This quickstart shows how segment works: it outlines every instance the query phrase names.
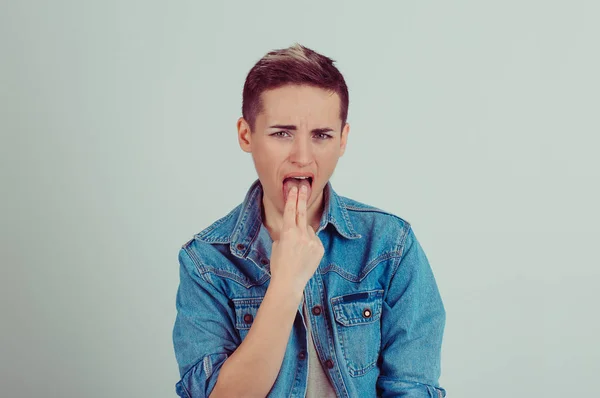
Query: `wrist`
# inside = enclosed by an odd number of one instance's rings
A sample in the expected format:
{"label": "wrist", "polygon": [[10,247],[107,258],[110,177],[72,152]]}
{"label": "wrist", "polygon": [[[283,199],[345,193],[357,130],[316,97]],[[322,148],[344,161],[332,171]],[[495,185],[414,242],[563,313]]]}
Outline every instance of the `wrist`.
{"label": "wrist", "polygon": [[273,294],[282,299],[288,299],[292,300],[296,303],[299,304],[302,299],[304,291],[304,287],[292,281],[272,277],[267,291],[271,291]]}

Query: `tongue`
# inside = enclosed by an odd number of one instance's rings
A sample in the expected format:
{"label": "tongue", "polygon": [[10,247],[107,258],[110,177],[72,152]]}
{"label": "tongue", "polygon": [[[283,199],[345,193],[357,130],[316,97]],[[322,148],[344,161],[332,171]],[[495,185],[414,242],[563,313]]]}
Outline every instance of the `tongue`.
{"label": "tongue", "polygon": [[294,178],[288,178],[283,181],[283,189],[284,203],[288,202],[287,201],[287,198],[292,187],[295,186],[297,187],[299,193],[302,185],[306,185],[308,189],[307,192],[307,201],[310,197],[311,193],[311,188],[310,183],[306,180],[298,180]]}

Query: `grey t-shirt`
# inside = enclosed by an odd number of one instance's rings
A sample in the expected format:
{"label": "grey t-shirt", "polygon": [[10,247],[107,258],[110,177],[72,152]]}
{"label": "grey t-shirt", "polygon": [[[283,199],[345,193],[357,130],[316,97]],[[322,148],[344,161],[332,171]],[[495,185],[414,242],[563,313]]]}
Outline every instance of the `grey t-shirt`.
{"label": "grey t-shirt", "polygon": [[305,398],[335,398],[336,396],[335,392],[318,357],[310,331],[310,320],[308,315],[305,301],[303,299],[303,305],[304,317],[307,323],[308,345],[308,381]]}

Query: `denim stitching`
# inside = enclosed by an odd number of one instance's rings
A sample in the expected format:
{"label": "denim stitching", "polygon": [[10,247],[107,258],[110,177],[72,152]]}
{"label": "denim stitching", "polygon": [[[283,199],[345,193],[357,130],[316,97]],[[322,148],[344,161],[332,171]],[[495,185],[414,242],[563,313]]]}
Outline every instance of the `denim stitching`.
{"label": "denim stitching", "polygon": [[352,223],[351,223],[349,215],[346,209],[346,205],[342,196],[336,195],[336,198],[338,202],[338,205],[342,214],[342,216],[345,221],[348,228],[351,232],[353,236],[358,238],[363,237],[355,231]]}
{"label": "denim stitching", "polygon": [[266,280],[270,278],[270,275],[265,275],[255,282],[252,281],[244,277],[225,270],[220,269],[204,264],[200,258],[196,255],[195,251],[188,247],[183,248],[191,259],[192,259],[195,265],[197,270],[203,278],[203,279],[208,280],[204,275],[206,273],[210,273],[214,274],[218,276],[224,277],[234,281],[246,288],[250,288],[255,286],[262,285]]}
{"label": "denim stitching", "polygon": [[222,241],[219,243],[229,243],[231,239],[231,234],[224,236],[218,235],[214,237],[209,236],[214,231],[226,221],[228,221],[234,214],[238,212],[242,205],[240,204],[230,211],[227,215],[216,221],[212,224],[199,233],[194,236],[194,237],[207,242],[213,243],[222,239],[226,241]]}
{"label": "denim stitching", "polygon": [[389,252],[379,256],[375,259],[371,260],[363,270],[360,275],[356,276],[346,271],[341,267],[333,263],[328,264],[328,265],[320,270],[320,274],[325,274],[328,272],[334,272],[338,274],[345,279],[351,282],[359,282],[363,280],[379,263],[390,259],[396,257],[400,257],[402,253],[397,251]]}
{"label": "denim stitching", "polygon": [[406,230],[402,230],[406,232],[400,237],[399,248],[400,255],[395,262],[395,264],[389,280],[390,284],[394,277],[398,269],[402,259],[404,255],[404,252],[406,240],[412,229],[413,228],[409,226]]}
{"label": "denim stitching", "polygon": [[[352,361],[348,356],[346,347],[349,347],[348,336],[350,324],[346,325],[338,325],[335,320],[339,336],[341,336],[340,345],[349,372],[351,376],[355,377],[363,375],[373,369],[377,361],[377,358],[372,362],[362,367],[359,366]],[[383,289],[368,290],[369,295],[369,299],[377,304],[377,309],[374,313],[379,314],[379,318],[375,319],[371,322],[365,323],[365,325],[375,324],[378,319],[380,319],[383,293]],[[342,300],[345,295],[332,298],[331,301],[334,312],[335,319],[347,318],[340,313],[342,305]],[[380,336],[380,325],[378,333]]]}
{"label": "denim stitching", "polygon": [[243,313],[247,310],[251,310],[252,313],[256,314],[261,304],[264,299],[264,296],[260,297],[255,297],[243,298],[237,299],[233,298],[230,300],[234,303],[235,319],[235,326],[240,332],[249,330],[252,324],[247,324],[243,319],[244,314]]}
{"label": "denim stitching", "polygon": [[[251,205],[255,202],[255,197],[259,194],[259,190],[252,186],[252,191],[251,196],[247,198],[246,205],[241,209],[242,213],[242,218],[239,220],[237,222],[233,229],[235,231],[232,235],[232,242],[237,240],[241,232],[244,228],[246,222],[250,212],[248,210]],[[238,205],[241,206],[243,205]]]}
{"label": "denim stitching", "polygon": [[212,364],[208,355],[204,357],[203,362],[203,366],[206,377],[206,381],[208,382],[208,380],[210,377],[212,373]]}
{"label": "denim stitching", "polygon": [[297,380],[298,374],[298,370],[300,366],[300,362],[298,362],[298,364],[295,368],[294,379],[293,377],[294,382],[292,384],[288,397],[293,397],[293,395],[292,395],[296,387]]}
{"label": "denim stitching", "polygon": [[351,376],[354,377],[360,376],[365,374],[373,368],[377,361],[377,359],[363,367],[361,367],[356,364],[348,358],[347,351],[345,347],[348,346],[347,338],[345,331],[340,329],[348,326],[344,326],[336,325],[338,332],[341,337],[340,345],[344,358],[346,361],[346,366]]}
{"label": "denim stitching", "polygon": [[366,212],[374,212],[383,214],[391,216],[401,221],[406,224],[406,227],[411,226],[410,222],[403,218],[397,215],[381,209],[375,207],[365,208],[356,207],[351,205],[346,204],[346,209],[353,211]]}

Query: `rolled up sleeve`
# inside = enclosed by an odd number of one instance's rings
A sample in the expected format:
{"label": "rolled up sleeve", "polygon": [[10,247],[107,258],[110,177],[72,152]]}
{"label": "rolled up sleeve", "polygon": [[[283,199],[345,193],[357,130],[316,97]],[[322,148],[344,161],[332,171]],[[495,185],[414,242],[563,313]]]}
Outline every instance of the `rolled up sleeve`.
{"label": "rolled up sleeve", "polygon": [[441,347],[446,318],[446,314],[436,282],[428,260],[410,225],[401,244],[402,252],[395,269],[382,308],[382,329],[381,352],[379,360],[380,375],[377,381],[377,392],[380,397],[429,398],[446,397],[446,391],[438,385],[441,369]]}
{"label": "rolled up sleeve", "polygon": [[181,379],[176,384],[176,393],[181,397],[191,398],[208,397],[215,385],[222,365],[229,356],[236,348],[238,344],[233,317],[233,311],[229,306],[229,298],[213,286],[210,282],[209,276],[201,272],[202,267],[198,255],[188,243],[179,250],[180,280],[176,298],[176,304],[177,314],[173,330],[173,340],[175,355],[177,360]]}

